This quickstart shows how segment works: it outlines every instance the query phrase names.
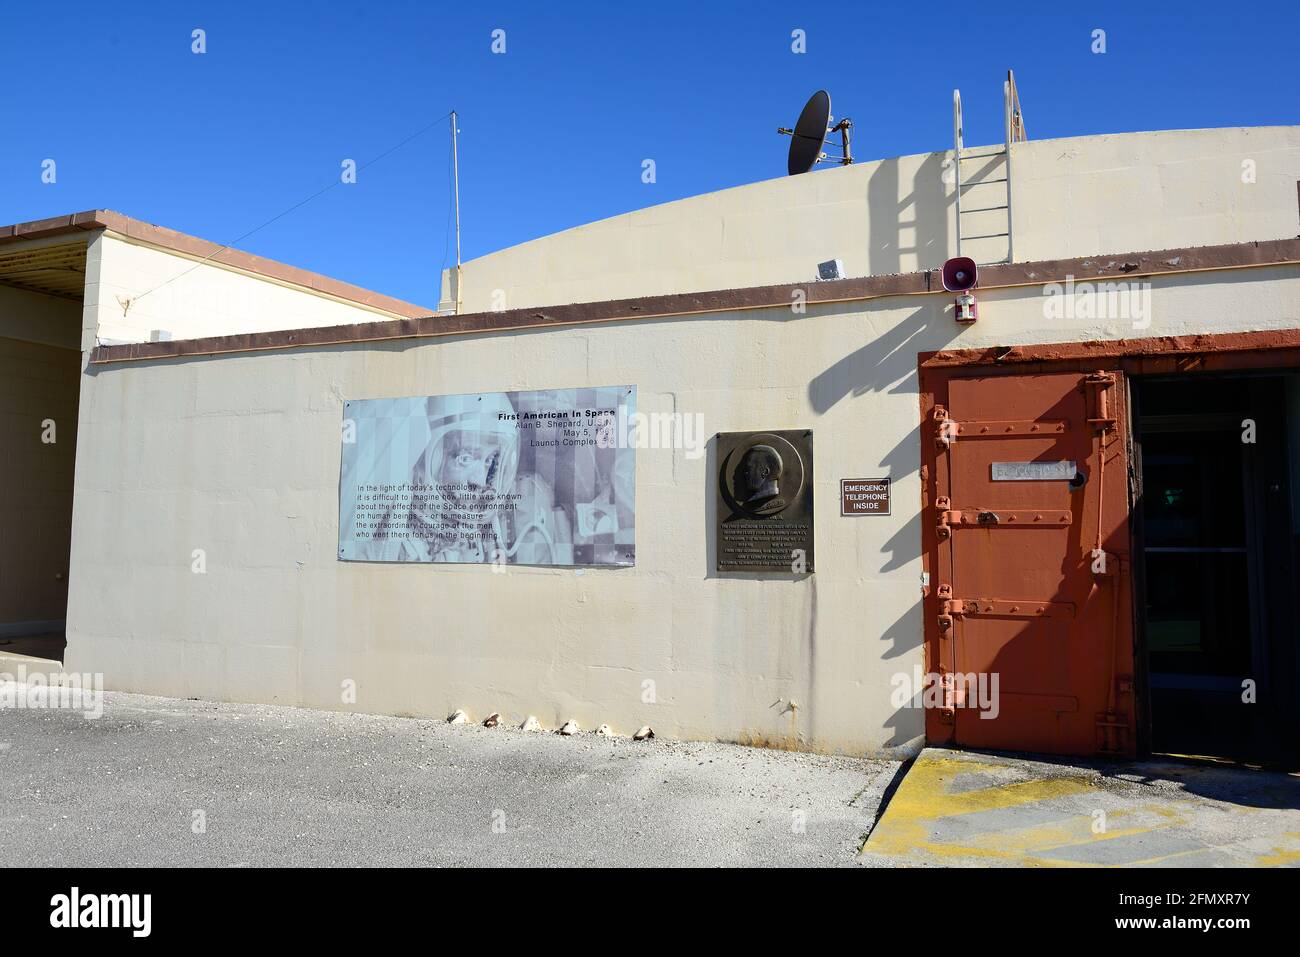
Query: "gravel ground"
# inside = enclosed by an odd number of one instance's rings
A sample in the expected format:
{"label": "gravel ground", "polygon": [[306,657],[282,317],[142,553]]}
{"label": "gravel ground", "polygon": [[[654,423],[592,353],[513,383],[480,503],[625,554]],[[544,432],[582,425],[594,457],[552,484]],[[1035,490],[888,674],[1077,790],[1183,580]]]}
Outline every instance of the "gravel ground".
{"label": "gravel ground", "polygon": [[763,750],[723,744],[559,735],[413,719],[107,693],[98,721],[67,710],[19,710],[0,713],[0,861],[7,865],[120,866],[349,866],[353,865],[620,866],[850,866],[898,763]]}

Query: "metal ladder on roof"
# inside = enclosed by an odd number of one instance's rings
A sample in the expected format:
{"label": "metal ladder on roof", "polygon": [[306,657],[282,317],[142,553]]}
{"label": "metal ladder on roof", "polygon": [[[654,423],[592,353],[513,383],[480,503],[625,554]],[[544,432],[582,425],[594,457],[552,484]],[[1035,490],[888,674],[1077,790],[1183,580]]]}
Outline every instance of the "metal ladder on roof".
{"label": "metal ladder on roof", "polygon": [[[963,242],[980,244],[977,249],[987,249],[988,241],[1006,238],[1006,252],[1004,258],[977,261],[979,265],[1013,262],[1012,169],[1012,145],[1027,138],[1013,72],[1009,70],[1004,85],[1005,143],[1003,150],[985,150],[969,153],[965,152],[960,90],[953,90],[954,123],[954,168],[956,204],[956,256],[963,256]],[[963,217],[1000,212],[1005,216],[985,229],[997,229],[1003,219],[1006,227],[1001,231],[982,231],[972,235],[963,235]],[[963,205],[964,190],[1003,184],[1004,203],[996,205],[996,198],[987,200],[971,208]],[[992,160],[990,164],[975,173],[973,179],[963,182],[962,164],[980,160]],[[1003,176],[987,175],[996,172],[1000,164]],[[982,222],[987,224],[991,221],[986,218]]]}

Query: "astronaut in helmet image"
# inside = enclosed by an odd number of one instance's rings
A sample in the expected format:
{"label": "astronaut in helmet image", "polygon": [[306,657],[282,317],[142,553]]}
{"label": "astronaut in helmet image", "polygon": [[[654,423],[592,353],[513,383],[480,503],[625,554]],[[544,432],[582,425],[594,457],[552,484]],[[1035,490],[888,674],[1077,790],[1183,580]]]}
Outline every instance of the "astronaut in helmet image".
{"label": "astronaut in helmet image", "polygon": [[[558,563],[572,538],[570,518],[555,502],[554,490],[536,474],[519,474],[520,438],[510,403],[503,397],[485,396],[470,411],[429,409],[429,440],[412,469],[411,484],[416,490],[408,507],[390,513],[385,536],[374,542],[368,557],[385,561],[483,563],[509,564],[519,562],[521,549],[533,564]],[[499,413],[511,413],[504,420]]]}

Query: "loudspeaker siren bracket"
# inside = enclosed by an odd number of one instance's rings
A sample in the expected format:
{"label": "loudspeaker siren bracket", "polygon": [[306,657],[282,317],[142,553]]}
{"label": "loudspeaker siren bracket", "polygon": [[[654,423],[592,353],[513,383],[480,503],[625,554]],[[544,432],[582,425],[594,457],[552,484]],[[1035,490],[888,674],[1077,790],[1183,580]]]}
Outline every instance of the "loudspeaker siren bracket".
{"label": "loudspeaker siren bracket", "polygon": [[972,291],[978,284],[978,267],[972,258],[960,256],[945,261],[941,270],[941,282],[946,291],[959,293],[956,298],[954,317],[958,323],[968,324],[978,320],[978,306]]}

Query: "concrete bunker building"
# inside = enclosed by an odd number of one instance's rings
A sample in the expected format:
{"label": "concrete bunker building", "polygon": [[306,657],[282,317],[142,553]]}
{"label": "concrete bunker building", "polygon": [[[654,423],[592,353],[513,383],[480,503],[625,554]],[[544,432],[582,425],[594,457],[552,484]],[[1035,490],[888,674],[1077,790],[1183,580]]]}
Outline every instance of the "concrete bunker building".
{"label": "concrete bunker building", "polygon": [[[923,741],[1073,754],[1191,753],[1288,760],[1296,755],[1300,658],[1293,614],[1300,518],[1300,127],[1136,133],[1013,143],[1014,261],[980,269],[978,322],[959,325],[937,275],[957,236],[951,151],[889,159],[728,189],[618,216],[485,256],[446,276],[440,309],[424,308],[101,210],[0,228],[0,646],[0,653],[61,660],[69,670],[102,672],[110,690],[400,714],[499,713],[668,735],[857,754],[915,751]],[[716,440],[697,458],[653,447],[636,456],[636,557],[633,566],[584,568],[339,561],[340,421],[348,400],[605,386],[635,384],[640,412],[702,414],[706,432],[813,430],[816,570],[805,574],[718,573],[714,565]],[[842,515],[841,482],[889,479],[889,509]],[[993,149],[962,176],[996,179],[1006,158]],[[997,676],[997,715],[982,705],[978,676]],[[815,282],[817,264],[836,258],[851,278]],[[997,238],[971,254],[985,262],[1006,258]]]}

